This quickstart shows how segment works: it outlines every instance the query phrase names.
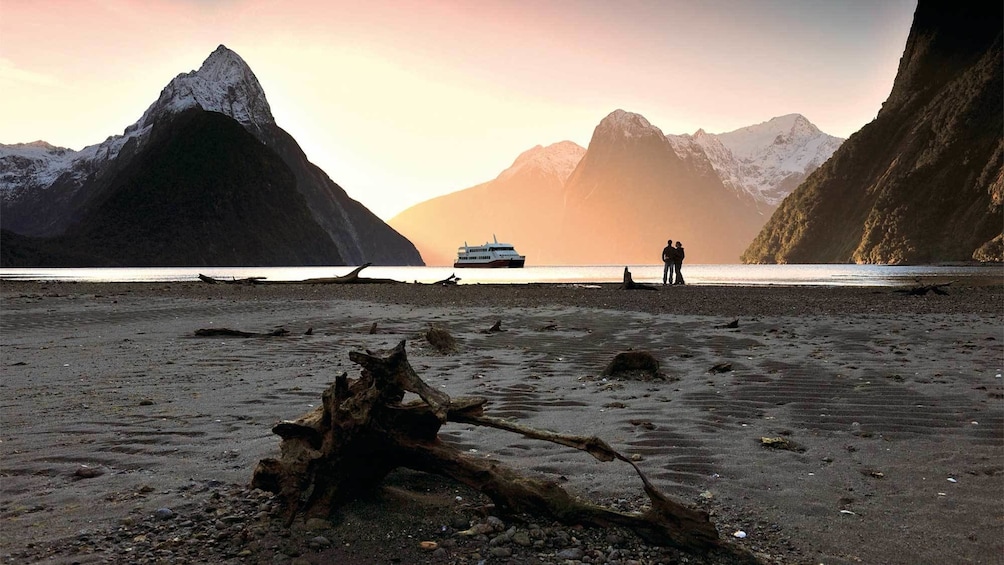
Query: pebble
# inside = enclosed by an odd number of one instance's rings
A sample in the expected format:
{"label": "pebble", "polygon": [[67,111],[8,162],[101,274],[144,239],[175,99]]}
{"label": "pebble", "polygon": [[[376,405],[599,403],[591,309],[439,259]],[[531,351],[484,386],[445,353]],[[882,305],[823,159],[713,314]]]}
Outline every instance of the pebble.
{"label": "pebble", "polygon": [[575,547],[561,550],[557,553],[557,557],[561,559],[572,560],[580,560],[584,557],[584,553],[582,549]]}
{"label": "pebble", "polygon": [[174,512],[171,509],[164,507],[154,510],[154,517],[164,520],[172,518],[174,516]]}
{"label": "pebble", "polygon": [[98,467],[91,467],[83,465],[76,469],[74,475],[79,478],[94,478],[103,475],[104,471]]}
{"label": "pebble", "polygon": [[321,549],[326,548],[331,546],[331,541],[323,536],[315,536],[309,540],[308,545],[313,549]]}

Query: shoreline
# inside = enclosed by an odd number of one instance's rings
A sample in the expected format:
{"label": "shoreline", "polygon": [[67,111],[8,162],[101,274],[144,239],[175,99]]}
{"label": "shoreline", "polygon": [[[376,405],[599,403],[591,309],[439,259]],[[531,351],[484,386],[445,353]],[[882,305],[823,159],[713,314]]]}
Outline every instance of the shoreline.
{"label": "shoreline", "polygon": [[[256,462],[279,451],[272,424],[304,415],[337,373],[359,374],[348,352],[387,349],[405,339],[412,364],[426,382],[454,396],[485,396],[489,413],[538,428],[594,434],[633,457],[656,486],[678,501],[708,510],[722,537],[755,552],[764,563],[839,563],[995,562],[1004,551],[998,521],[1004,502],[1004,382],[1001,377],[1004,285],[951,285],[946,295],[911,296],[876,287],[743,287],[695,285],[646,291],[620,291],[617,284],[577,285],[211,285],[203,283],[95,283],[0,281],[0,470],[2,476],[0,559],[17,562],[206,563],[451,563],[562,563],[578,549],[594,563],[671,562],[680,556],[624,535],[504,519],[533,543],[460,537],[461,526],[485,522],[493,510],[463,488],[406,473],[392,477],[380,495],[348,505],[328,522],[285,529],[269,520],[269,498],[244,490]],[[577,495],[630,509],[644,497],[632,471],[518,437],[451,425],[441,431],[442,440],[531,474],[558,479]],[[630,349],[651,351],[662,363],[663,380],[613,381],[598,376],[615,353]],[[193,336],[198,328],[290,332],[280,338],[206,339]],[[446,328],[459,342],[457,354],[439,355],[421,336],[432,324]],[[761,446],[762,437],[785,437],[802,450],[778,451]],[[435,556],[417,547],[425,539],[440,544]],[[504,333],[482,333],[499,319]],[[690,563],[719,563],[711,558],[689,556]],[[97,474],[85,478],[77,474],[84,464]],[[157,518],[166,507],[174,517]]]}

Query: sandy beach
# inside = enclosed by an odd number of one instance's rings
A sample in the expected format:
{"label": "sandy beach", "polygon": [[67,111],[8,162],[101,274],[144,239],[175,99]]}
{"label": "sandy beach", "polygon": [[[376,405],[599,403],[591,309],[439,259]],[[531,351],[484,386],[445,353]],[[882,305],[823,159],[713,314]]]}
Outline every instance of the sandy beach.
{"label": "sandy beach", "polygon": [[[349,351],[385,351],[405,339],[409,360],[425,381],[453,396],[476,395],[489,399],[487,413],[548,430],[599,436],[637,463],[657,486],[680,502],[707,510],[724,538],[753,552],[765,563],[1004,563],[1004,286],[999,283],[947,286],[948,295],[911,296],[889,288],[673,287],[626,292],[613,285],[211,285],[200,283],[73,283],[1,281],[0,288],[0,559],[6,563],[536,563],[710,563],[716,561],[646,546],[626,533],[559,527],[547,519],[496,517],[475,493],[437,478],[404,471],[391,476],[386,489],[351,504],[324,523],[275,524],[271,496],[247,487],[258,460],[278,455],[279,440],[270,427],[310,411],[337,373],[358,374]],[[579,496],[630,510],[645,501],[639,479],[626,463],[600,463],[581,452],[494,430],[448,424],[440,438],[479,457],[494,458],[529,475],[551,477]],[[602,378],[601,372],[617,352],[647,350],[661,362],[662,379],[647,381]],[[458,341],[457,353],[440,354],[421,337],[432,324],[447,329]],[[287,330],[281,337],[196,337],[196,329]],[[496,532],[475,538],[456,535],[474,523],[491,523]],[[785,438],[791,449],[765,448],[762,438]],[[418,547],[421,541],[436,541],[435,552]],[[504,332],[483,333],[498,320]]]}

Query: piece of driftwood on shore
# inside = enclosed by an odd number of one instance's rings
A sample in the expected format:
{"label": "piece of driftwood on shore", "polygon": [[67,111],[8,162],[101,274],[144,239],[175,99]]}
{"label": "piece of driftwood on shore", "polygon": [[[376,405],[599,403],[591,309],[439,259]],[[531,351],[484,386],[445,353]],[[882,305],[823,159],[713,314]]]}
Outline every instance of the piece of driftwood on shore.
{"label": "piece of driftwood on shore", "polygon": [[624,267],[623,280],[620,288],[624,290],[658,290],[655,286],[643,283],[638,283],[634,281],[628,267]]}
{"label": "piece of driftwood on shore", "polygon": [[[198,337],[234,337],[241,338],[264,337],[281,337],[289,334],[288,330],[281,328],[268,332],[261,333],[257,332],[248,332],[239,330],[235,330],[227,328],[208,328],[204,329],[198,329],[193,334]],[[311,328],[308,332],[313,333]]]}
{"label": "piece of driftwood on shore", "polygon": [[[597,437],[576,436],[535,429],[484,414],[485,398],[451,398],[443,391],[428,386],[408,363],[404,340],[384,356],[351,351],[350,359],[362,367],[361,376],[352,380],[344,372],[323,392],[320,406],[294,421],[279,422],[272,431],[281,437],[280,457],[261,459],[254,472],[252,486],[278,494],[288,525],[297,517],[328,516],[341,503],[375,487],[395,468],[403,467],[445,476],[477,489],[490,498],[502,513],[543,515],[566,523],[601,527],[620,526],[631,530],[650,544],[676,547],[698,553],[723,551],[746,562],[756,562],[746,551],[722,540],[706,512],[674,502],[657,489],[630,458],[624,456]],[[440,440],[437,432],[447,421],[491,427],[585,451],[600,461],[620,460],[632,466],[641,479],[652,506],[642,513],[623,513],[576,498],[552,481],[525,477],[495,460],[472,457]],[[402,405],[406,391],[421,398]]]}
{"label": "piece of driftwood on shore", "polygon": [[250,285],[265,284],[265,277],[251,277],[239,279],[219,279],[200,274],[197,277],[204,282],[211,284],[233,284]]}
{"label": "piece of driftwood on shore", "polygon": [[232,280],[218,279],[201,274],[198,275],[199,279],[210,284],[282,284],[405,284],[400,281],[384,278],[369,278],[358,276],[362,270],[372,265],[372,263],[365,263],[347,274],[336,277],[326,277],[306,279],[301,281],[268,281],[263,277],[251,277],[244,279],[236,279]]}
{"label": "piece of driftwood on shore", "polygon": [[956,281],[949,281],[951,282],[937,284],[921,285],[907,289],[896,289],[894,292],[912,295],[926,295],[929,291],[939,295],[948,295],[948,292],[943,289],[947,287]]}

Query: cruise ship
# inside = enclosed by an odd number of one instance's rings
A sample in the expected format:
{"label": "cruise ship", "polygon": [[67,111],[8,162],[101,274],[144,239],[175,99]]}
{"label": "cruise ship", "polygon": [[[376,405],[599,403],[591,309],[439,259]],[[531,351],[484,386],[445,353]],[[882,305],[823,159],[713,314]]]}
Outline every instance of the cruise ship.
{"label": "cruise ship", "polygon": [[466,242],[463,246],[459,248],[457,258],[454,264],[454,268],[523,268],[525,263],[525,256],[517,254],[512,244],[504,243],[499,243],[493,234],[493,241],[477,246],[468,246]]}

